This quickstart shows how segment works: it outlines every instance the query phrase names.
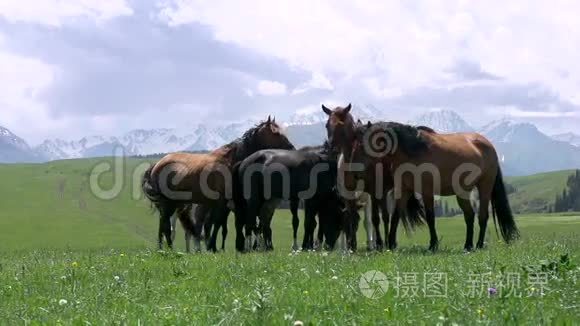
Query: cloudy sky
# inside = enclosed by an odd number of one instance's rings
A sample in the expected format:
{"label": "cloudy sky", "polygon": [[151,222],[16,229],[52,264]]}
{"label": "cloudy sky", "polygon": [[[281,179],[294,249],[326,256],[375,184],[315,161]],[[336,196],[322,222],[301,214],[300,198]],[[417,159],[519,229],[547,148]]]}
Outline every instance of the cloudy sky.
{"label": "cloudy sky", "polygon": [[577,16],[580,8],[575,1],[331,1],[292,0],[202,1],[174,0],[161,1],[87,0],[0,0],[0,123],[33,144],[54,137],[69,139],[91,134],[118,134],[134,128],[172,127],[185,128],[194,124],[260,117],[272,112],[284,120],[298,110],[317,110],[321,102],[332,104],[346,103],[371,104],[391,114],[394,120],[407,120],[419,113],[438,108],[454,109],[476,127],[494,119],[509,117],[533,122],[549,133],[574,130],[580,123],[580,23]]}

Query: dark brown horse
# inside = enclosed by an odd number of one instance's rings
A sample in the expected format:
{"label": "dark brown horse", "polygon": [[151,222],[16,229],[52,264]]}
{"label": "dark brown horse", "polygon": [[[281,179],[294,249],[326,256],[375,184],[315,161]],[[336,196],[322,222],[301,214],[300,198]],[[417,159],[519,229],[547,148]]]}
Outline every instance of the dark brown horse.
{"label": "dark brown horse", "polygon": [[248,130],[242,137],[207,154],[175,153],[167,155],[145,172],[142,181],[142,188],[145,195],[160,212],[160,228],[170,248],[172,246],[170,217],[176,212],[184,228],[192,234],[196,240],[200,239],[203,222],[195,223],[190,219],[188,205],[192,203],[199,204],[211,209],[212,221],[222,222],[227,219],[228,210],[227,203],[231,198],[232,182],[231,178],[233,165],[259,150],[275,148],[288,149],[294,148],[277,123],[269,118]]}
{"label": "dark brown horse", "polygon": [[[364,188],[362,190],[370,195],[371,217],[374,230],[374,241],[366,244],[371,250],[375,245],[378,250],[382,249],[383,245],[380,229],[380,217],[379,210],[381,211],[383,220],[385,241],[389,232],[389,213],[387,205],[387,194],[393,187],[392,178],[385,174],[377,184],[376,170],[372,169],[366,169],[362,173],[358,173],[355,177],[363,179]],[[363,124],[359,121],[356,123],[350,112],[352,107],[350,103],[345,107],[337,107],[333,109],[328,108],[322,104],[322,109],[329,116],[326,125],[328,140],[334,150],[339,151],[342,155],[342,160],[347,163],[351,161],[352,147],[355,137],[355,128]],[[413,196],[408,200],[406,213],[404,217],[405,226],[413,227],[422,223],[420,217],[424,215],[420,202]],[[350,190],[354,189],[355,180],[348,180],[348,178],[354,177],[354,173],[345,173],[345,186]],[[355,210],[354,202],[350,202],[349,209]],[[367,236],[367,243],[371,237]]]}
{"label": "dark brown horse", "polygon": [[507,242],[517,238],[519,234],[510,208],[496,151],[492,144],[480,134],[472,133],[439,134],[427,127],[415,127],[393,122],[382,122],[373,124],[369,123],[356,128],[350,156],[351,162],[363,164],[365,168],[375,170],[377,166],[387,175],[391,175],[394,179],[395,198],[397,203],[389,236],[389,247],[396,247],[396,227],[403,203],[415,193],[420,193],[426,209],[426,219],[430,233],[430,249],[435,250],[439,244],[435,227],[434,196],[457,196],[458,203],[464,212],[467,231],[464,250],[473,250],[473,228],[475,212],[470,203],[470,194],[476,188],[479,193],[479,220],[480,230],[477,248],[483,248],[490,204],[497,219],[503,239]]}

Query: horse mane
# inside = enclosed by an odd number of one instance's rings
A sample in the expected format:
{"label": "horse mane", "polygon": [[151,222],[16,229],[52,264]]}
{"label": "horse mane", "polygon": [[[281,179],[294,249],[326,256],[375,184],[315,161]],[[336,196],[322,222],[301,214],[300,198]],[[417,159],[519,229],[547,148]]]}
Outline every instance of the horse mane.
{"label": "horse mane", "polygon": [[[242,136],[221,147],[213,152],[219,152],[223,153],[223,155],[231,158],[233,162],[237,162],[242,160],[250,154],[256,151],[255,145],[253,142],[254,137],[259,130],[268,124],[268,120],[264,120],[259,122],[251,128],[246,131]],[[271,124],[278,125],[274,122],[270,121]]]}
{"label": "horse mane", "polygon": [[373,124],[367,124],[357,127],[355,131],[358,139],[362,139],[365,133],[374,128],[392,135],[393,132],[396,137],[395,145],[407,155],[411,157],[414,157],[422,153],[427,149],[429,144],[427,139],[421,135],[420,131],[434,132],[433,129],[422,126],[416,127],[409,125],[396,122],[378,122]]}
{"label": "horse mane", "polygon": [[432,128],[425,126],[421,125],[416,127],[418,130],[425,131],[431,133],[438,133],[433,129]]}

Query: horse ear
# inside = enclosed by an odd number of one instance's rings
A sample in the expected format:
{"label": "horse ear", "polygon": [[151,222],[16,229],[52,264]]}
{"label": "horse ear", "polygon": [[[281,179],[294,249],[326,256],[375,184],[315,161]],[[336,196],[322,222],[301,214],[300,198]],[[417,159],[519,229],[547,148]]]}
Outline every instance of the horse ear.
{"label": "horse ear", "polygon": [[350,112],[350,111],[352,107],[351,103],[350,103],[345,107],[345,111],[346,113]]}
{"label": "horse ear", "polygon": [[274,120],[277,118],[273,117],[272,122],[273,123],[277,122]]}
{"label": "horse ear", "polygon": [[321,106],[323,111],[328,115],[331,115],[332,114],[332,110],[328,108],[323,104]]}
{"label": "horse ear", "polygon": [[372,125],[371,121],[368,121],[367,126],[368,127],[372,127]]}
{"label": "horse ear", "polygon": [[269,115],[267,120],[266,123],[269,124],[271,123],[271,116]]}

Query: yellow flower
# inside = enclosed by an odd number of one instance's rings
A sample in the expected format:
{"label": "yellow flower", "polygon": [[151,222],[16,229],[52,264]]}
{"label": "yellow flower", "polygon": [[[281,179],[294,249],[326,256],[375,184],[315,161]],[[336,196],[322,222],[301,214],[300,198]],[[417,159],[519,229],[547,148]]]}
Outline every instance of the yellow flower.
{"label": "yellow flower", "polygon": [[480,307],[477,311],[480,317],[483,317],[484,313],[484,310],[481,308]]}
{"label": "yellow flower", "polygon": [[387,313],[390,311],[389,307],[385,307],[387,308],[384,308],[384,312],[388,312]]}
{"label": "yellow flower", "polygon": [[122,253],[121,252],[120,257],[125,257],[125,255],[126,254]]}
{"label": "yellow flower", "polygon": [[71,266],[75,268],[78,267],[78,263],[75,261],[71,263]]}
{"label": "yellow flower", "polygon": [[306,290],[304,290],[303,293],[304,295],[308,295],[309,292]]}

